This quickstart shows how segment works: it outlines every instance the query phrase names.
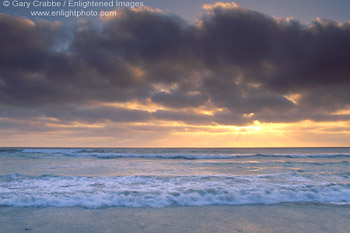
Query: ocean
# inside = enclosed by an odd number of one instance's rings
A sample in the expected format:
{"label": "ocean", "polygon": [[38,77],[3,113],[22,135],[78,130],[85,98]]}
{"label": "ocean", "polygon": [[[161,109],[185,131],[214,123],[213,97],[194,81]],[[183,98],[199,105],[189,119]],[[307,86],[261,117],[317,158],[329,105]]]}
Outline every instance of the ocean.
{"label": "ocean", "polygon": [[156,208],[190,206],[205,206],[259,204],[263,205],[293,203],[317,203],[331,205],[350,205],[350,148],[159,148],[0,148],[0,207],[84,207],[90,209],[110,207],[152,207]]}

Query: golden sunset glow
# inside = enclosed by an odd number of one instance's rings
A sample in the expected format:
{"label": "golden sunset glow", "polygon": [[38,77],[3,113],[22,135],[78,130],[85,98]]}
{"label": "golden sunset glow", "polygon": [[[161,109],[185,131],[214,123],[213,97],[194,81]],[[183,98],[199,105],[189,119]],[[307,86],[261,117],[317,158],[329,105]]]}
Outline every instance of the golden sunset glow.
{"label": "golden sunset glow", "polygon": [[[44,125],[55,130],[47,133],[37,133],[28,135],[24,134],[5,138],[2,142],[12,146],[63,146],[67,143],[66,138],[70,138],[75,137],[65,146],[91,146],[96,147],[101,146],[114,147],[117,142],[119,146],[126,147],[133,147],[136,142],[143,147],[289,147],[292,145],[297,147],[312,146],[347,146],[350,139],[350,121],[332,122],[319,122],[305,121],[293,123],[262,123],[256,120],[253,125],[241,126],[219,125],[192,125],[174,121],[163,121],[155,120],[145,123],[130,123],[126,124],[120,123],[108,124],[109,129],[108,136],[97,136],[100,130],[102,135],[108,123],[103,123],[89,124],[81,122],[71,122],[68,124],[60,123],[55,119],[46,119],[48,122]],[[83,132],[83,135],[76,135],[76,130]],[[128,134],[120,134],[121,131],[125,131],[127,128]],[[27,144],[22,145],[24,138]],[[40,123],[39,118],[36,123]]]}

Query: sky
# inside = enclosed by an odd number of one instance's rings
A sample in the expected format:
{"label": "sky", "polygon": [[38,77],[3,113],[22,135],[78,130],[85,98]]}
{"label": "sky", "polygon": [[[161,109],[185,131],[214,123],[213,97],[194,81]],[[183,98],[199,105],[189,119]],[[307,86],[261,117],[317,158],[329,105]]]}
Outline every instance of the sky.
{"label": "sky", "polygon": [[0,9],[0,146],[41,147],[289,147],[350,146],[350,1],[344,0],[331,1],[323,0],[286,1],[282,0],[241,0],[236,2],[147,0],[143,1],[144,7],[108,8],[93,8],[84,10],[111,11],[114,15],[91,17],[32,17],[30,11],[69,11],[70,7],[14,7],[12,0],[9,7],[3,2]]}

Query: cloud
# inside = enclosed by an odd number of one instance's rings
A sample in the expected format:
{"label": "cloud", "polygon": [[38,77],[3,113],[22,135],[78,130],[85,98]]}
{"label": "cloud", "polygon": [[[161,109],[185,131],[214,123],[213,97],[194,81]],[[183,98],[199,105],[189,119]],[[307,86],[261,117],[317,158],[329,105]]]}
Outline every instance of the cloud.
{"label": "cloud", "polygon": [[208,11],[213,10],[220,8],[229,9],[237,8],[240,6],[237,3],[233,2],[217,2],[213,4],[203,4],[202,7],[203,9]]}
{"label": "cloud", "polygon": [[159,110],[155,112],[154,111],[153,116],[157,119],[169,121],[182,122],[191,125],[200,125],[204,124],[205,125],[209,125],[213,123],[213,118],[212,116],[204,115],[193,112],[173,111]]}
{"label": "cloud", "polygon": [[191,94],[193,93],[186,93],[178,91],[174,91],[170,93],[166,92],[158,92],[153,95],[151,99],[155,103],[163,104],[163,105],[175,108],[188,107],[197,107],[203,105],[206,100],[207,100],[206,97],[199,93]]}
{"label": "cloud", "polygon": [[[244,9],[233,3],[216,3],[202,7],[210,13],[203,15],[197,25],[190,24],[176,16],[148,9],[131,10],[127,9],[121,10],[117,17],[109,18],[98,23],[88,22],[71,26],[45,21],[36,21],[0,14],[0,104],[3,118],[32,118],[38,115],[55,118],[63,122],[81,121],[86,122],[146,122],[159,120],[180,121],[189,124],[209,124],[248,125],[255,121],[268,122],[295,122],[304,120],[323,121],[349,120],[349,116],[335,116],[330,113],[350,107],[350,24],[320,19],[306,26],[293,19],[280,20],[249,9]],[[129,101],[147,102],[160,107],[156,112],[107,107],[99,104],[110,103],[124,103]],[[211,115],[195,112],[197,108],[214,110]],[[298,96],[297,102],[287,96]]]}

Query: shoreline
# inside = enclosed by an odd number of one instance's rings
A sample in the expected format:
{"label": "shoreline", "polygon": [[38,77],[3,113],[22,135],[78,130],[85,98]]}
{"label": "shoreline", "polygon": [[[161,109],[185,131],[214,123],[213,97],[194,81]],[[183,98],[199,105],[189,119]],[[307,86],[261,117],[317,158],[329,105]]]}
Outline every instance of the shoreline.
{"label": "shoreline", "polygon": [[323,204],[311,204],[290,203],[286,204],[260,205],[215,206],[154,208],[144,207],[137,208],[119,207],[112,207],[97,209],[90,209],[78,207],[46,207],[42,208],[24,207],[0,207],[0,232],[8,233],[17,232],[51,232],[55,233],[68,232],[74,233],[83,232],[119,232],[123,233],[134,232],[192,232],[204,233],[215,232],[259,232],[263,233],[272,232],[320,232],[345,233],[349,232],[350,206]]}

